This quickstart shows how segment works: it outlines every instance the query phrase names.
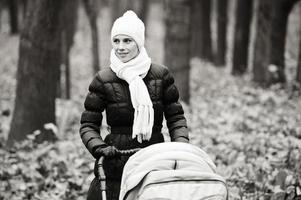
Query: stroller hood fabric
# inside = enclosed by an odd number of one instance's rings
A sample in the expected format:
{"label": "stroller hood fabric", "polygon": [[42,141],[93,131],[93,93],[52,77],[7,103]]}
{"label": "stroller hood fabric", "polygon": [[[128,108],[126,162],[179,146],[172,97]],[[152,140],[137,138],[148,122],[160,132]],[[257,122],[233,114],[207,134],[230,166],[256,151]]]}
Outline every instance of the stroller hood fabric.
{"label": "stroller hood fabric", "polygon": [[[180,199],[196,199],[193,197],[197,195],[197,199],[204,199],[210,196],[215,195],[215,199],[226,199],[227,191],[225,180],[220,176],[216,174],[216,167],[208,155],[208,154],[199,148],[191,144],[175,142],[171,142],[167,143],[163,143],[155,144],[141,150],[132,156],[130,158],[124,167],[121,185],[119,200],[146,199],[154,199],[159,197],[161,199],[171,199],[175,200]],[[218,195],[221,198],[216,198]]]}

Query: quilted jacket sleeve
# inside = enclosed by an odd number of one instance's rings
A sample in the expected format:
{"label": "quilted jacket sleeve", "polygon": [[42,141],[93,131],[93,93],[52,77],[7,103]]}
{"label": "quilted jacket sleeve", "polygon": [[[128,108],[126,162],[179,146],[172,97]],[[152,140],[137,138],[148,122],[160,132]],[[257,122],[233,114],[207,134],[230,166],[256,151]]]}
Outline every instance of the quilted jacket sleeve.
{"label": "quilted jacket sleeve", "polygon": [[102,113],[106,106],[106,102],[103,83],[101,81],[99,76],[97,75],[90,84],[88,93],[85,100],[84,105],[85,110],[82,113],[80,122],[81,124],[79,132],[81,137],[82,141],[91,154],[96,157],[94,153],[95,149],[102,146],[107,146],[100,136],[100,127],[102,123],[102,117],[103,119]]}
{"label": "quilted jacket sleeve", "polygon": [[177,88],[174,83],[174,79],[170,72],[169,72],[167,68],[166,68],[164,73],[163,82],[163,94],[164,114],[167,122],[167,126],[169,130],[171,141],[181,141],[188,142],[189,140],[187,125],[186,119],[184,116],[184,112],[182,106],[179,101],[179,93]]}

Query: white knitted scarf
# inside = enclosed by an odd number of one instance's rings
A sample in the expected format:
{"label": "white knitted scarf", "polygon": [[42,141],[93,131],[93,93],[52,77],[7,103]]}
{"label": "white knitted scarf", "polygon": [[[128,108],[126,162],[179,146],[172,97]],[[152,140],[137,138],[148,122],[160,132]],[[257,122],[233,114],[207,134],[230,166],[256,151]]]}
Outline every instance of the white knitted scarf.
{"label": "white knitted scarf", "polygon": [[114,48],[112,49],[110,57],[110,66],[112,70],[116,73],[117,77],[126,81],[129,85],[130,94],[133,107],[135,111],[134,115],[134,119],[132,137],[133,138],[137,137],[138,142],[142,142],[144,140],[149,140],[152,133],[152,129],[154,121],[154,116],[153,105],[149,94],[146,86],[142,79],[145,77],[149,69],[150,69],[151,61],[144,47],[142,47],[138,56],[131,60],[127,62],[123,63],[115,54]]}

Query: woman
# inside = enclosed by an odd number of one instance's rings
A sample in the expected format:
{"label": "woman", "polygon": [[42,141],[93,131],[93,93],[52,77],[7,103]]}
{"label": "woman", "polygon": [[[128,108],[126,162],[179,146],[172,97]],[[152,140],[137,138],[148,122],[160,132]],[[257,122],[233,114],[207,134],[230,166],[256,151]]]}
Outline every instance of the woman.
{"label": "woman", "polygon": [[[128,158],[125,156],[116,156],[116,149],[125,149],[142,148],[156,143],[165,142],[161,131],[164,113],[172,142],[173,141],[182,142],[189,142],[186,120],[184,116],[183,108],[179,102],[179,93],[174,83],[174,79],[166,67],[152,63],[144,47],[145,28],[143,23],[133,11],[127,11],[124,15],[116,20],[113,25],[111,32],[111,40],[113,48],[110,57],[110,68],[99,71],[89,86],[89,92],[84,103],[85,109],[81,117],[81,122],[80,135],[83,142],[91,154],[97,159],[102,155],[106,156],[103,163],[106,177],[108,199],[118,199],[121,178],[123,167]],[[101,196],[97,179],[93,179],[88,194],[88,199],[101,199]],[[110,127],[110,134],[103,140],[100,135],[100,127],[102,123],[102,112],[106,111],[107,123]]]}

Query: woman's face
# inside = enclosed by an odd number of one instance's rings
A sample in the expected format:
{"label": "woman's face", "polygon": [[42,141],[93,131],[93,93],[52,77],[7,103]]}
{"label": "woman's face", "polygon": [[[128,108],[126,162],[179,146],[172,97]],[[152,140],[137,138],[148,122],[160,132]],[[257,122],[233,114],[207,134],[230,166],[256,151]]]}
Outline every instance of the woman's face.
{"label": "woman's face", "polygon": [[139,53],[138,45],[137,44],[132,37],[125,35],[118,35],[113,37],[113,42],[112,44],[115,51],[116,56],[123,62],[127,62],[136,57]]}

